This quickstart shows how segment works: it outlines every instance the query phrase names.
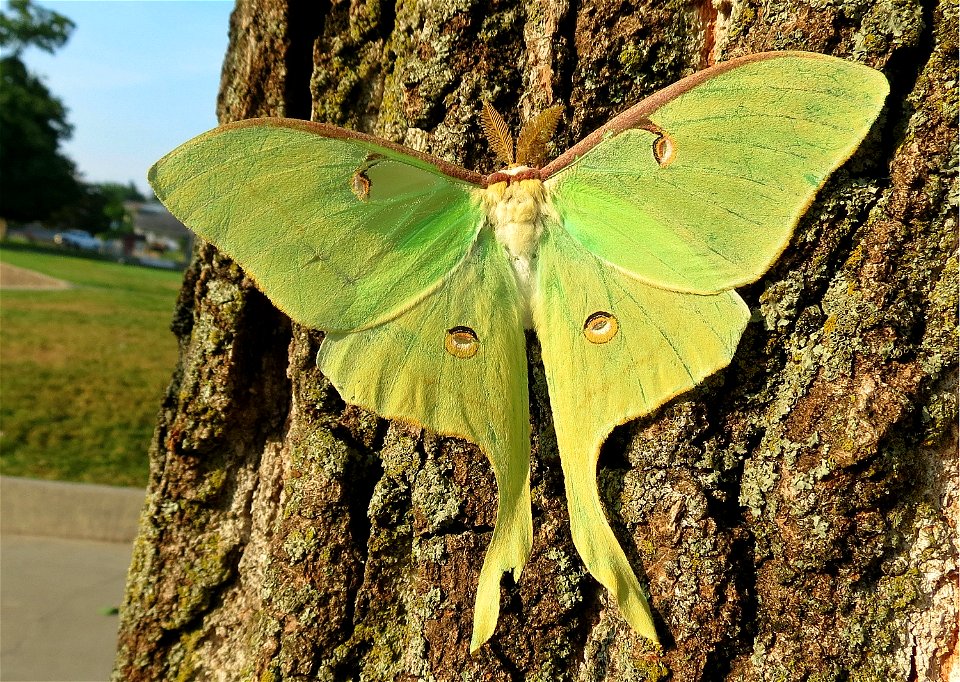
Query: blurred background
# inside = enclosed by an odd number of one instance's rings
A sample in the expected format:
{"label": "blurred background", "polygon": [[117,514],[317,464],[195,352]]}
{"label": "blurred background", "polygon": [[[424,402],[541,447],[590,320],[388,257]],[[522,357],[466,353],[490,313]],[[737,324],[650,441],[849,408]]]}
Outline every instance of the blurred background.
{"label": "blurred background", "polygon": [[148,470],[147,454],[158,406],[176,362],[176,341],[169,328],[177,292],[192,249],[192,235],[156,201],[145,179],[148,166],[182,142],[215,126],[215,103],[233,3],[228,0],[133,1],[77,0],[8,0],[0,5],[0,472],[2,539],[0,575],[0,679],[105,679],[109,674],[117,609]]}
{"label": "blurred background", "polygon": [[221,62],[225,51],[231,2],[59,1],[14,0],[3,4],[0,110],[0,217],[5,223],[1,261],[19,269],[4,272],[0,326],[0,399],[0,459],[4,475],[143,486],[147,476],[146,453],[159,400],[173,368],[177,345],[168,329],[182,269],[190,256],[191,234],[156,202],[145,179],[148,166],[177,145],[217,124],[214,114]]}

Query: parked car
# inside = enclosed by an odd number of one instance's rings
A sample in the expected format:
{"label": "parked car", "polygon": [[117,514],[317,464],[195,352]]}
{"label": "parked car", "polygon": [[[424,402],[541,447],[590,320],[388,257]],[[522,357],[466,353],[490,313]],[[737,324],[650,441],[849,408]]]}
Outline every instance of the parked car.
{"label": "parked car", "polygon": [[55,243],[71,248],[88,251],[100,252],[103,246],[102,241],[94,237],[85,231],[77,229],[71,229],[57,234],[54,238]]}
{"label": "parked car", "polygon": [[59,233],[52,229],[44,227],[38,222],[28,223],[18,230],[11,230],[9,236],[14,239],[18,234],[29,243],[34,244],[52,244]]}

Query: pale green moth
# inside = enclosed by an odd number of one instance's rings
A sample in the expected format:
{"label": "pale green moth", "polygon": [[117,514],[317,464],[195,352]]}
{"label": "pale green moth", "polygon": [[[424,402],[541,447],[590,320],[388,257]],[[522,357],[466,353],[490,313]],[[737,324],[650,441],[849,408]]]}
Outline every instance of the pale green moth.
{"label": "pale green moth", "polygon": [[540,340],[564,477],[573,540],[589,572],[611,591],[625,619],[640,635],[658,641],[651,614],[635,575],[606,520],[595,480],[599,448],[614,426],[652,411],[730,363],[750,313],[734,288],[758,280],[788,244],[793,228],[829,174],[852,154],[880,111],[889,87],[883,75],[868,67],[808,52],[772,52],[729,61],[690,76],[635,105],[542,168],[537,166],[560,112],[552,108],[524,127],[513,155],[513,142],[500,116],[486,108],[484,124],[495,150],[509,167],[486,176],[377,138],[327,125],[286,119],[255,119],[224,125],[184,144],[156,163],[148,177],[160,200],[185,224],[236,260],[278,307],[302,325],[327,331],[317,363],[347,402],[478,444],[491,462],[500,494],[496,525],[479,577],[471,650],[491,637],[498,619],[501,575],[510,570],[517,578],[531,551],[532,525],[529,480],[530,435],[525,330],[532,327]]}

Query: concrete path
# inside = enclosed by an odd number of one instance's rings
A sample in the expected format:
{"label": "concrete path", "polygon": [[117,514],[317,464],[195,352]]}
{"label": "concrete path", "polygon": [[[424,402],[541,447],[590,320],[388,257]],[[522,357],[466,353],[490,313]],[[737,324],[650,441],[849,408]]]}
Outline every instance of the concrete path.
{"label": "concrete path", "polygon": [[37,290],[66,289],[72,286],[69,282],[54,278],[32,270],[0,262],[0,289]]}
{"label": "concrete path", "polygon": [[118,618],[115,611],[122,601],[125,578],[144,494],[142,490],[0,477],[0,679],[4,682],[36,682],[47,681],[82,682],[109,679],[114,656]]}

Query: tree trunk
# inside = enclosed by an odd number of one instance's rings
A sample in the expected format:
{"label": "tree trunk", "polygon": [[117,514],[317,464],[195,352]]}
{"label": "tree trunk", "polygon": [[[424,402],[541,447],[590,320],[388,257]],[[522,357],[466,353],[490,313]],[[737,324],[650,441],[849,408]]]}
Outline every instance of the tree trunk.
{"label": "tree trunk", "polygon": [[761,281],[740,291],[755,314],[730,367],[650,417],[616,429],[602,451],[599,477],[608,515],[638,574],[648,582],[663,650],[630,631],[604,589],[586,573],[572,544],[538,345],[530,341],[534,551],[518,583],[503,578],[501,619],[493,639],[472,657],[468,652],[477,577],[496,511],[496,487],[488,464],[477,448],[346,406],[313,362],[323,334],[294,325],[273,308],[238,267],[210,246],[200,246],[185,279],[173,324],[181,359],[162,407],[151,455],[151,478],[123,610],[115,680],[193,679],[324,680],[946,680],[957,656],[956,420],[957,238],[956,220],[957,6],[932,0],[569,2],[565,0],[422,2],[238,0],[218,103],[221,122],[265,114],[310,118],[372,133],[489,173],[495,165],[480,133],[479,103],[490,97],[513,126],[550,103],[566,105],[555,148],[560,151],[642,97],[712,62],[770,49],[805,49],[857,59],[886,72],[893,88],[884,113],[859,151],[823,188],[781,259]]}

